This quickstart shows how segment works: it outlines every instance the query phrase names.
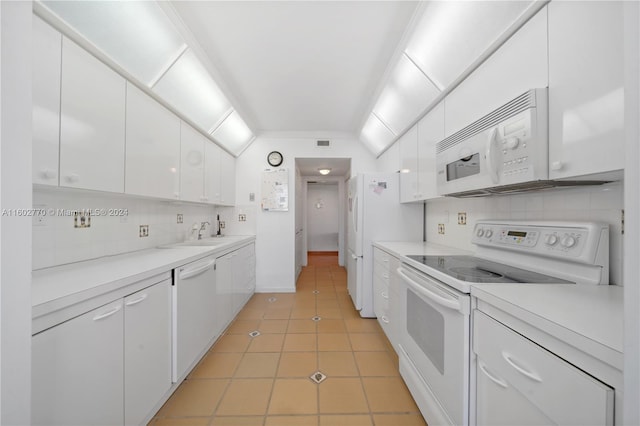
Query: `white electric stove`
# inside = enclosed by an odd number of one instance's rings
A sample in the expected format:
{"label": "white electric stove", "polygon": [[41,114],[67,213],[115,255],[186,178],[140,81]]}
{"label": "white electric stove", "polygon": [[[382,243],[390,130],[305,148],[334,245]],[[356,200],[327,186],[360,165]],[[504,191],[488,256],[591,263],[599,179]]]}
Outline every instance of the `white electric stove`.
{"label": "white electric stove", "polygon": [[400,322],[400,371],[428,424],[469,425],[470,323],[471,299],[469,294],[472,286],[501,283],[507,285],[547,284],[586,285],[608,284],[609,266],[609,229],[607,224],[586,222],[555,222],[545,221],[529,222],[490,220],[475,224],[472,241],[477,247],[475,255],[408,255],[397,272],[400,277],[400,296],[403,316]]}

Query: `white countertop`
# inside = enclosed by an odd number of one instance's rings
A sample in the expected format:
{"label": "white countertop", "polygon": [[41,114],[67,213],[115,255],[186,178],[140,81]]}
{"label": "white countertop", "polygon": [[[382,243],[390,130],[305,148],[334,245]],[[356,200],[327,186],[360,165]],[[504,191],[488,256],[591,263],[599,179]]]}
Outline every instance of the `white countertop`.
{"label": "white countertop", "polygon": [[230,236],[214,240],[221,243],[215,246],[172,245],[133,252],[39,270],[32,272],[32,318],[36,318],[118,289],[148,278],[164,273],[168,273],[174,268],[213,254],[222,253],[242,244],[255,240],[255,236]]}

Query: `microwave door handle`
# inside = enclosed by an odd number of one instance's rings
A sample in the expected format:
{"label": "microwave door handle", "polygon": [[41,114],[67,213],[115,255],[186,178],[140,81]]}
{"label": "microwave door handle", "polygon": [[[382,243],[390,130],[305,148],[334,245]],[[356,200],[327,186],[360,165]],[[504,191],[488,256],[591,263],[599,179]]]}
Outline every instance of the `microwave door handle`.
{"label": "microwave door handle", "polygon": [[491,129],[489,134],[486,151],[487,168],[493,184],[498,184],[499,182],[498,158],[494,158],[499,154],[498,139],[498,131],[497,126]]}
{"label": "microwave door handle", "polygon": [[460,311],[461,309],[461,304],[457,299],[452,297],[448,298],[437,294],[425,287],[421,285],[416,282],[405,273],[402,268],[398,268],[397,271],[398,273],[403,279],[414,291],[420,295],[429,299],[438,304],[447,308]]}

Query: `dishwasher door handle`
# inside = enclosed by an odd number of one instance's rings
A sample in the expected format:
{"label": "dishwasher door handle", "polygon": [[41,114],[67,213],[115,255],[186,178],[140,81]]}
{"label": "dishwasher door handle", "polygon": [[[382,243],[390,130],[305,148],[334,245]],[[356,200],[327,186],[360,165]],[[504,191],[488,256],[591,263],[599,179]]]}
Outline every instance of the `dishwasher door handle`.
{"label": "dishwasher door handle", "polygon": [[215,259],[214,259],[201,266],[196,267],[192,269],[182,268],[180,269],[179,278],[182,280],[191,278],[201,274],[211,269],[215,264]]}

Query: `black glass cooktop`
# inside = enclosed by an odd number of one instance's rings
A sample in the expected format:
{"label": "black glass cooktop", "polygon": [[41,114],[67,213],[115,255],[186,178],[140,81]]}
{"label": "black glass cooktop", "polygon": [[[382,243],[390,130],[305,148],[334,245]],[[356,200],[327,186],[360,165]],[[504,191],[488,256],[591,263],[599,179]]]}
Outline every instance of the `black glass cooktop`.
{"label": "black glass cooktop", "polygon": [[572,282],[546,275],[470,256],[435,256],[409,255],[408,257],[423,264],[459,280],[476,283],[539,283],[572,284]]}

